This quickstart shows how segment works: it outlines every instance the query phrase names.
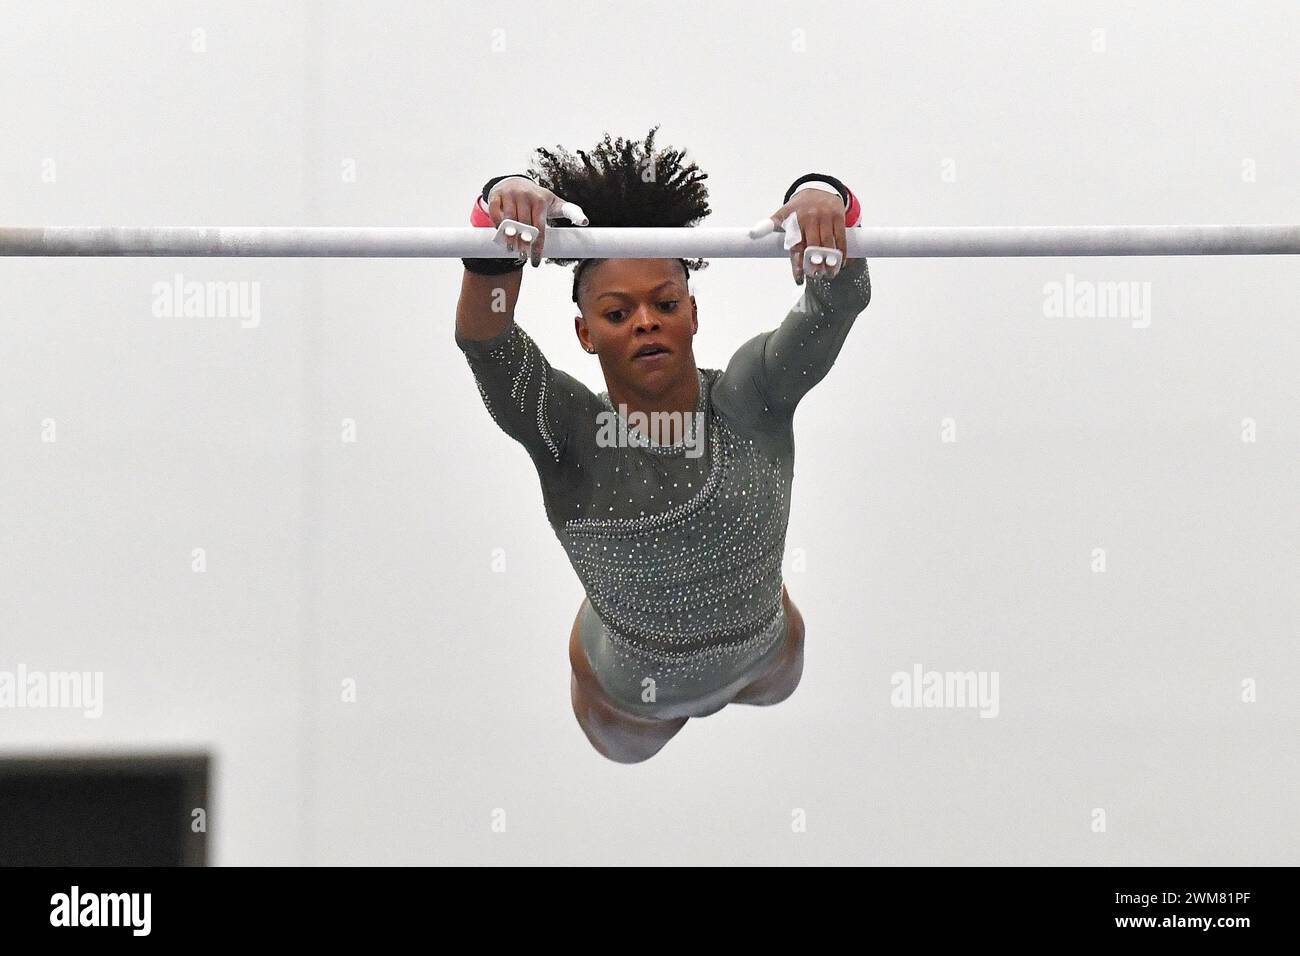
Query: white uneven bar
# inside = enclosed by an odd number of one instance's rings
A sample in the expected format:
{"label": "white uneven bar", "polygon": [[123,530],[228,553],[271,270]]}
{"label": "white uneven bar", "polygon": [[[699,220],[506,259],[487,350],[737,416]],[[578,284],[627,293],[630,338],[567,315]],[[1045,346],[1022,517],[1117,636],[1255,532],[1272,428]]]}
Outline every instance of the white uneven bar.
{"label": "white uneven bar", "polygon": [[[0,256],[347,257],[501,258],[506,250],[492,242],[493,229],[468,227],[0,227]],[[1241,255],[1300,254],[1300,225],[1156,225],[1152,226],[990,227],[867,227],[847,229],[848,257],[969,257]],[[782,232],[751,240],[745,227],[645,228],[549,227],[542,254],[557,258],[786,258]]]}

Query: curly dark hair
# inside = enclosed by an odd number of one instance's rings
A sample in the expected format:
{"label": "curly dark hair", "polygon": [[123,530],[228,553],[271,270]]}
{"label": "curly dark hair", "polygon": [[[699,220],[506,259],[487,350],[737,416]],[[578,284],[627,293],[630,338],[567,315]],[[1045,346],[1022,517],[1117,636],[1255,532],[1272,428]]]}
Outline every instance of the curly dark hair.
{"label": "curly dark hair", "polygon": [[[560,197],[581,206],[593,227],[684,227],[694,225],[709,214],[707,176],[694,162],[686,163],[684,150],[661,148],[656,152],[654,140],[659,127],[655,124],[643,141],[612,139],[608,131],[592,151],[577,150],[576,155],[558,144],[555,151],[542,147],[535,149],[536,157],[527,174]],[[563,266],[575,263],[572,297],[577,304],[586,267],[603,259],[548,259]],[[680,259],[689,281],[690,271],[708,267],[704,259]],[[559,220],[559,225],[572,225],[566,220]]]}

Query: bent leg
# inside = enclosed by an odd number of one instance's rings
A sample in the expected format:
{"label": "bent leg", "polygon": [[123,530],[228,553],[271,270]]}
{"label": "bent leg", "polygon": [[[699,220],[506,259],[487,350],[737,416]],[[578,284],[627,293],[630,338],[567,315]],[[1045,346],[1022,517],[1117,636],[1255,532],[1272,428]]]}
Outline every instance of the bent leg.
{"label": "bent leg", "polygon": [[594,748],[603,756],[620,763],[636,763],[651,758],[682,728],[689,718],[678,718],[661,720],[641,717],[619,709],[597,681],[579,637],[579,623],[576,619],[570,637],[569,652],[572,670],[571,683],[571,700],[577,721]]}
{"label": "bent leg", "polygon": [[786,645],[770,670],[745,687],[733,698],[732,702],[760,706],[766,706],[781,702],[792,694],[800,682],[804,664],[804,619],[789,597],[783,585],[783,599],[787,621]]}

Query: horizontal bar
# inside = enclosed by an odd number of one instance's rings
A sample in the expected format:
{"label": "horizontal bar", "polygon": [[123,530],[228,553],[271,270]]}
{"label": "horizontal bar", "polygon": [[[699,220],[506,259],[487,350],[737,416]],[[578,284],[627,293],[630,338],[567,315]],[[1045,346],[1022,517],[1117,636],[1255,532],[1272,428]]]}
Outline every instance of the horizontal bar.
{"label": "horizontal bar", "polygon": [[[178,227],[0,227],[0,256],[422,257],[426,258],[501,257],[505,250],[492,242],[492,229],[469,227]],[[849,257],[871,257],[1163,256],[1300,254],[1300,225],[1160,225],[1152,226],[1048,226],[866,227],[846,230]],[[752,240],[744,227],[648,228],[553,227],[547,230],[543,255],[560,258],[787,258],[780,232]]]}

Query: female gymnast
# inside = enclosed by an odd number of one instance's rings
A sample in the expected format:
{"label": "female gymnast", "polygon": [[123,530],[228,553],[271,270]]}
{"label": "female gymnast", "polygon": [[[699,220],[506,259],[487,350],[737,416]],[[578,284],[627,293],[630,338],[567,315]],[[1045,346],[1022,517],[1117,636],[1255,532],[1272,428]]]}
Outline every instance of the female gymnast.
{"label": "female gymnast", "polygon": [[[795,179],[771,220],[790,234],[794,214],[802,239],[790,250],[794,277],[804,293],[777,328],[754,336],[738,348],[725,370],[697,368],[692,343],[700,317],[688,276],[707,263],[680,259],[554,259],[574,267],[575,334],[581,347],[599,360],[607,390],[596,396],[577,379],[553,367],[513,318],[525,263],[541,264],[547,222],[569,226],[561,204],[576,203],[593,227],[690,227],[710,213],[703,173],[679,151],[655,147],[656,125],[642,142],[606,137],[592,152],[539,149],[529,172],[488,180],[471,213],[471,224],[495,227],[508,218],[537,227],[531,245],[516,237],[506,243],[515,258],[466,260],[454,335],[496,424],[527,450],[539,474],[547,518],[586,591],[569,640],[572,705],[579,724],[597,752],[614,761],[633,764],[653,756],[690,718],[711,715],[730,703],[771,705],[791,695],[803,669],[804,623],[782,580],[794,453],[792,417],[800,398],[825,376],[871,294],[866,259],[847,259],[844,228],[860,225],[860,203],[841,181],[812,173]],[[804,245],[837,247],[842,265],[801,274]],[[634,426],[647,419],[675,426],[665,442]]]}

